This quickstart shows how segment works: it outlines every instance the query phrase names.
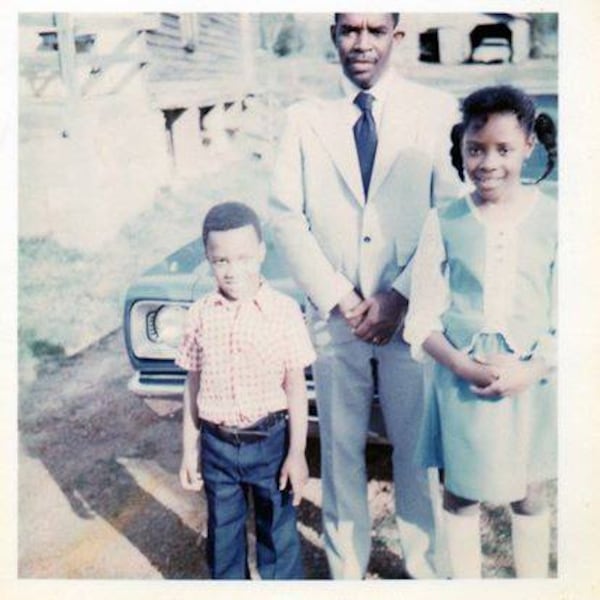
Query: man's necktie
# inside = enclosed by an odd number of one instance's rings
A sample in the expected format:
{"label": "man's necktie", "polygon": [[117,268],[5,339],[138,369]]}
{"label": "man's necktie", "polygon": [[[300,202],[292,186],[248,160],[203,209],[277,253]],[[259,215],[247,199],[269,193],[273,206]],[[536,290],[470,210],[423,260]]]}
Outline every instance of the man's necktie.
{"label": "man's necktie", "polygon": [[361,109],[362,113],[353,128],[360,166],[364,193],[367,198],[377,145],[377,136],[375,124],[372,112],[372,106],[374,98],[371,94],[364,92],[360,92],[355,98],[354,103]]}

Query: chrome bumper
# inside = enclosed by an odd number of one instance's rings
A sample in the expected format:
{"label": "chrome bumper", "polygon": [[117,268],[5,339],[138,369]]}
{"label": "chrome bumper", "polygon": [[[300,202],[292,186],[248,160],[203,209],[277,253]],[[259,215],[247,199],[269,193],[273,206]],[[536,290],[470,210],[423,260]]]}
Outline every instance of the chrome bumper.
{"label": "chrome bumper", "polygon": [[146,397],[182,397],[185,383],[185,375],[179,375],[175,374],[171,375],[153,374],[152,375],[136,372],[130,379],[127,386],[130,391],[139,396]]}

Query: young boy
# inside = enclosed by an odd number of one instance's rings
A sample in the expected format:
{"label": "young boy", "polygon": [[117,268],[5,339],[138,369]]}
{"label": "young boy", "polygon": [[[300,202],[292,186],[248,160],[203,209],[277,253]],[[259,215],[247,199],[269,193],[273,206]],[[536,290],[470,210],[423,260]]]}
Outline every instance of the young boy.
{"label": "young boy", "polygon": [[258,217],[254,211],[242,203],[228,202],[213,207],[206,216],[203,227],[203,243],[218,289],[196,301],[189,310],[186,328],[176,362],[188,372],[184,394],[183,431],[183,454],[179,477],[185,489],[199,490],[204,486],[208,507],[207,559],[212,577],[220,579],[249,579],[245,530],[247,511],[246,490],[251,491],[255,506],[258,569],[262,579],[295,579],[304,577],[295,510],[308,477],[305,450],[307,427],[307,401],[303,369],[314,360],[315,356],[300,309],[292,299],[274,290],[261,276],[260,271],[265,255],[265,246]]}

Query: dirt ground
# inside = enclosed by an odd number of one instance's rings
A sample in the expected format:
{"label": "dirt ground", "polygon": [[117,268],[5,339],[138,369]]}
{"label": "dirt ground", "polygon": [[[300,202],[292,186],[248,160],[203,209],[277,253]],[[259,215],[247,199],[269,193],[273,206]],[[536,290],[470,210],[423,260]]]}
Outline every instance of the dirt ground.
{"label": "dirt ground", "polygon": [[[177,478],[180,455],[180,413],[177,402],[160,401],[149,404],[126,390],[130,373],[120,329],[75,356],[51,360],[41,365],[37,380],[21,393],[19,417],[19,578],[63,578],[202,579],[208,576],[204,555],[205,507],[203,495],[181,491]],[[369,491],[373,522],[373,548],[368,578],[394,579],[403,577],[402,561],[392,515],[391,469],[389,448],[374,445],[368,449]],[[330,577],[321,541],[319,461],[318,440],[310,440],[307,453],[311,477],[298,514],[307,578],[322,579]],[[485,577],[513,577],[508,512],[502,507],[485,507],[482,522]],[[556,573],[555,530],[550,568]]]}

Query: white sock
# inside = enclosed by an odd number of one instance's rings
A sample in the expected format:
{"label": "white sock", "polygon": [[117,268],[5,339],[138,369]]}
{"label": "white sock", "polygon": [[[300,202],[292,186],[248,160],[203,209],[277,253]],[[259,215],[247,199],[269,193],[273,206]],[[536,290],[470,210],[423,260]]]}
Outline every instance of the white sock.
{"label": "white sock", "polygon": [[462,515],[457,515],[444,510],[445,531],[448,551],[448,560],[452,579],[467,578],[481,578],[481,547],[479,522],[480,512],[478,507],[474,514]]}
{"label": "white sock", "polygon": [[523,515],[512,512],[512,539],[516,576],[520,578],[544,578],[548,577],[550,534],[549,512],[547,510],[539,514],[533,515]]}

